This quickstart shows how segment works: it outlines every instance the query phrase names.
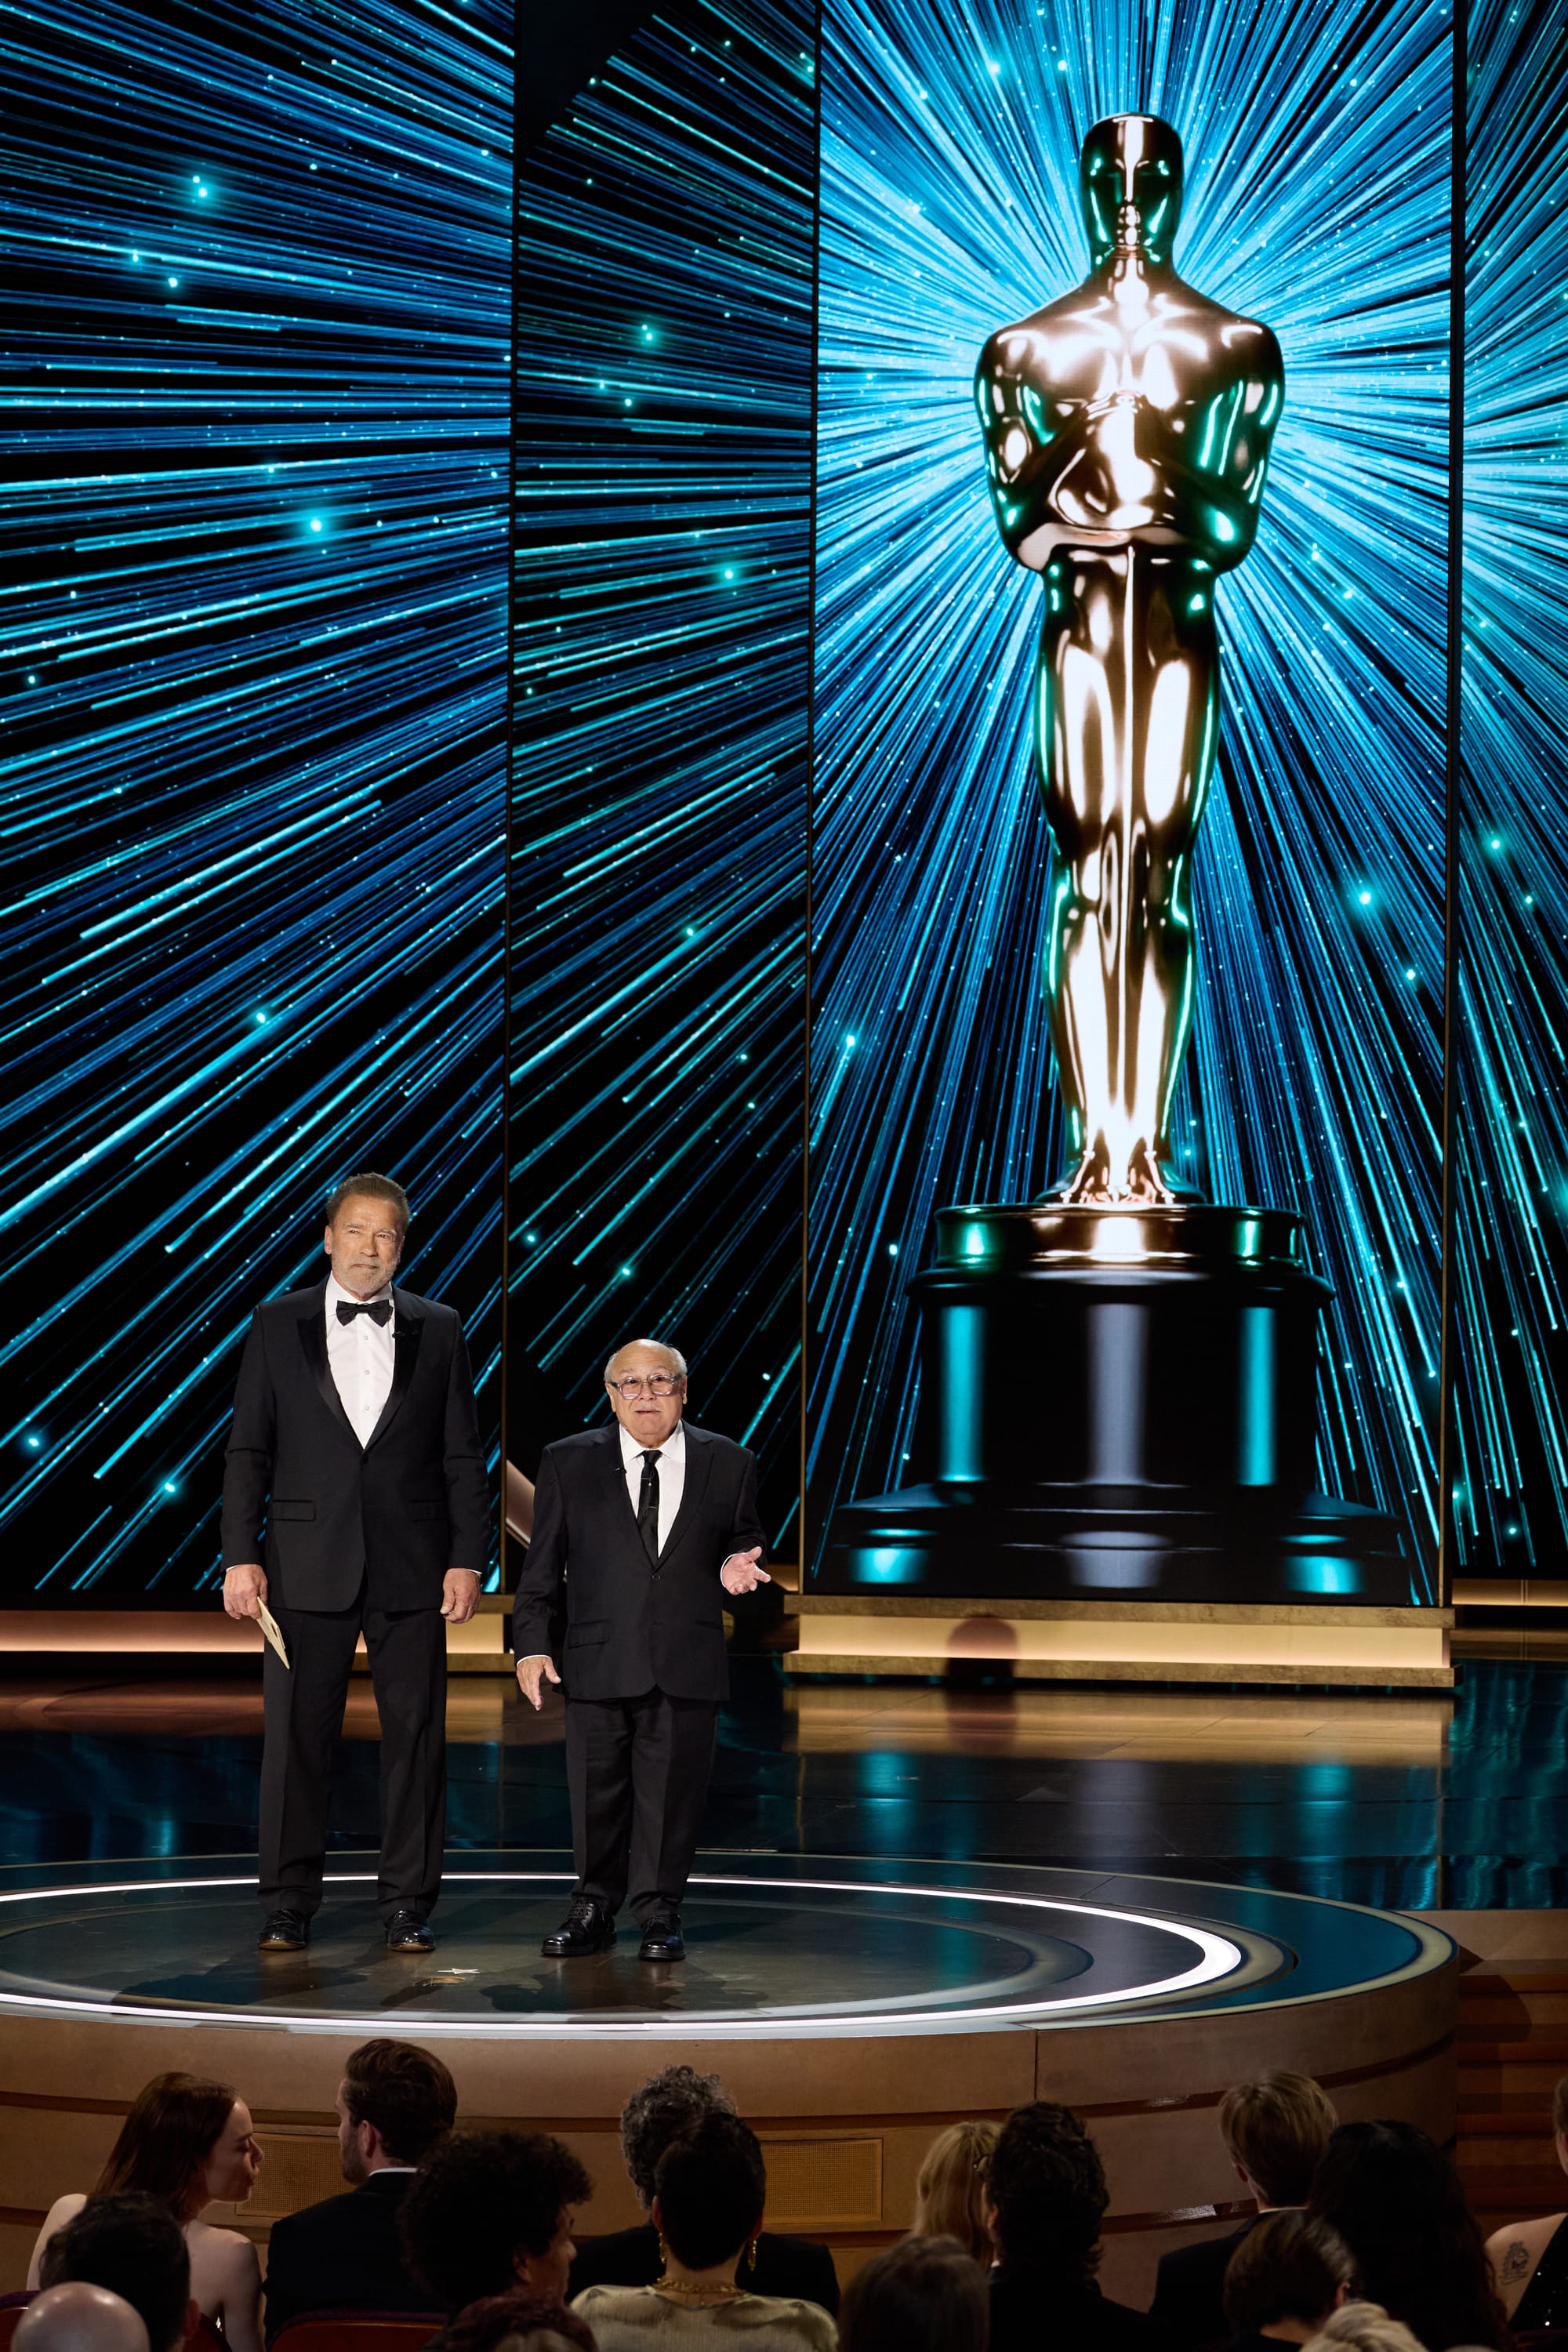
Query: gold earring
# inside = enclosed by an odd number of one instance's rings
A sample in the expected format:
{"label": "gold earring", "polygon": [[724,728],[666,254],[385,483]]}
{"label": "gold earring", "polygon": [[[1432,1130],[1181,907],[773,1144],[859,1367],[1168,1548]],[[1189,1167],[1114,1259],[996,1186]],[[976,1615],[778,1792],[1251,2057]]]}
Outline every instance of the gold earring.
{"label": "gold earring", "polygon": [[755,2273],[758,2249],[758,2238],[754,2235],[750,2242],[747,2257],[747,2268],[749,2272]]}
{"label": "gold earring", "polygon": [[668,2272],[668,2248],[662,2230],[659,2230],[658,2239],[659,2258],[662,2272]]}

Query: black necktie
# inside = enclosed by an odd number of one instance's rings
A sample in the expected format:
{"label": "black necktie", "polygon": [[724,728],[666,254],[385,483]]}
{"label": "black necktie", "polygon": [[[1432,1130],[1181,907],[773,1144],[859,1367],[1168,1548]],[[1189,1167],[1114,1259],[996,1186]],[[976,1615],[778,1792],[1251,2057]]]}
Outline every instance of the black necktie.
{"label": "black necktie", "polygon": [[351,1325],[357,1316],[368,1316],[380,1327],[384,1328],[391,1318],[393,1308],[391,1300],[386,1297],[378,1300],[353,1302],[341,1299],[337,1304],[337,1318],[344,1326]]}
{"label": "black necktie", "polygon": [[638,1531],[651,1563],[657,1565],[658,1555],[659,1486],[658,1448],[643,1451],[642,1457],[644,1465],[637,1510]]}

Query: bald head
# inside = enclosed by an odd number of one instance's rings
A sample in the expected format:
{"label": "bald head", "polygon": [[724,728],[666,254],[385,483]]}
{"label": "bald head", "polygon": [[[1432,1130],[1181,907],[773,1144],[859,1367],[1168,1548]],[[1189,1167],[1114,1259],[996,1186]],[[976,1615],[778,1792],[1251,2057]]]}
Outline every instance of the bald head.
{"label": "bald head", "polygon": [[68,2281],[44,2290],[25,2308],[14,2336],[15,2352],[149,2352],[149,2339],[143,2321],[127,2302],[107,2289],[80,2281]]}

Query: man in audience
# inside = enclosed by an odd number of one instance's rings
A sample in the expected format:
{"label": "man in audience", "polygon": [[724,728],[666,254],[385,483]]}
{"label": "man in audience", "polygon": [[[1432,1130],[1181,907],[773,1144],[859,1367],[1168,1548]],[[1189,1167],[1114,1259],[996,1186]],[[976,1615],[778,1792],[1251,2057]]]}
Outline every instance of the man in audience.
{"label": "man in audience", "polygon": [[277,2221],[271,2232],[265,2284],[267,2340],[295,2316],[319,2309],[424,2311],[431,2308],[429,2294],[416,2285],[405,2264],[398,2232],[399,2211],[418,2164],[454,2124],[458,2096],[451,2075],[437,2056],[413,2043],[383,2038],[364,2043],[350,2054],[336,2098],[342,2171],[353,2189]]}
{"label": "man in audience", "polygon": [[70,2281],[37,2294],[19,2317],[12,2343],[23,2352],[149,2352],[149,2338],[142,2318],[121,2296],[85,2282]]}
{"label": "man in audience", "polygon": [[[717,2075],[702,2075],[683,2063],[665,2069],[636,2090],[621,2113],[621,2138],[626,2169],[645,2215],[651,2209],[658,2164],[667,2147],[710,2113],[736,2114],[734,2104]],[[831,2249],[811,2242],[762,2231],[755,2241],[754,2260],[743,2253],[736,2268],[736,2284],[755,2294],[806,2300],[837,2316],[839,2303],[838,2285]],[[661,2267],[658,2235],[650,2220],[628,2229],[586,2241],[580,2246],[571,2273],[569,2297],[592,2285],[645,2286],[658,2280]]]}
{"label": "man in audience", "polygon": [[1100,2259],[1100,2223],[1109,2200],[1101,2161],[1085,2126],[1067,2107],[1042,2100],[1016,2109],[1004,2126],[990,2161],[988,2221],[1000,2261],[990,2280],[990,2352],[1147,2352],[1159,2339],[1144,2315],[1104,2296],[1094,2276]]}
{"label": "man in audience", "polygon": [[196,2326],[200,2312],[190,2293],[190,2262],[186,2238],[164,2200],[139,2190],[92,2196],[47,2241],[40,2266],[40,2293],[30,2311],[47,2299],[48,2294],[68,2282],[101,2290],[128,2305],[143,2326],[150,2352],[173,2352]]}
{"label": "man in audience", "polygon": [[1234,2231],[1171,2251],[1161,2258],[1150,2315],[1173,2352],[1202,2352],[1228,2335],[1222,2298],[1223,2283],[1233,2254],[1266,2213],[1306,2205],[1315,2171],[1339,2119],[1333,2106],[1316,2082],[1300,2074],[1279,2070],[1230,2088],[1219,2103],[1219,2126],[1225,2147],[1255,2211]]}
{"label": "man in audience", "polygon": [[574,2208],[592,2198],[592,2183],[582,2163],[562,2141],[550,2136],[501,2129],[469,2129],[444,2136],[425,2158],[404,2201],[399,2225],[407,2265],[430,2305],[453,2317],[476,2300],[520,2288],[542,2302],[563,2301],[574,2254]]}
{"label": "man in audience", "polygon": [[1299,2210],[1284,2210],[1261,2218],[1235,2251],[1226,2273],[1223,2292],[1224,2315],[1233,2333],[1226,2352],[1268,2352],[1276,2344],[1305,2345],[1355,2291],[1355,2263],[1340,2234],[1318,2217]]}

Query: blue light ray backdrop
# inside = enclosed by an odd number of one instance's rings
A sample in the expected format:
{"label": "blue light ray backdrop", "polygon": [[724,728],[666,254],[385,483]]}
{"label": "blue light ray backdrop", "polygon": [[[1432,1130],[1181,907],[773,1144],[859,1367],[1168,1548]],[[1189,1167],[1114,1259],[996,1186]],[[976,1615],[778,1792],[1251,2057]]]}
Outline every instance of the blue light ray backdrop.
{"label": "blue light ray backdrop", "polygon": [[1522,9],[1516,0],[1472,0],[1468,19],[1466,330],[1465,555],[1457,1133],[1455,1419],[1449,1498],[1457,1568],[1561,1575],[1568,1537],[1568,1482],[1563,1408],[1568,1397],[1568,642],[1562,575],[1568,525],[1568,268],[1562,208],[1568,178],[1568,18],[1561,8]]}
{"label": "blue light ray backdrop", "polygon": [[510,1105],[509,1441],[531,1473],[540,1440],[605,1414],[601,1367],[614,1345],[648,1330],[679,1343],[693,1363],[692,1413],[758,1449],[769,1538],[793,1549],[798,1491],[815,64],[812,7],[765,0],[664,9],[616,50],[520,169],[516,555],[517,660],[513,772]]}
{"label": "blue light ray backdrop", "polygon": [[13,368],[0,404],[17,569],[2,615],[5,993],[0,1015],[0,1303],[7,1596],[96,1602],[146,1592],[178,1602],[214,1579],[218,1468],[239,1338],[254,1300],[319,1271],[321,1200],[335,1176],[366,1160],[401,1174],[416,1198],[408,1278],[463,1309],[492,1433],[499,1425],[510,17],[500,0],[268,1],[247,11],[64,2],[10,10],[2,29],[10,133],[1,299]]}
{"label": "blue light ray backdrop", "polygon": [[1219,595],[1224,674],[1220,771],[1195,864],[1200,1010],[1179,1127],[1184,1159],[1214,1197],[1300,1210],[1315,1265],[1334,1286],[1321,1372],[1320,1474],[1325,1488],[1392,1511],[1408,1529],[1413,1598],[1434,1596],[1437,1418],[1451,20],[1445,6],[1281,6],[1268,16],[1218,0],[1153,5],[826,0],[823,27],[807,1509],[815,1544],[837,1500],[898,1485],[917,1448],[916,1318],[903,1294],[942,1202],[1030,1198],[1061,1168],[1039,979],[1048,849],[1026,740],[1039,586],[1006,562],[989,515],[969,385],[984,336],[1083,278],[1076,156],[1089,123],[1116,110],[1162,112],[1184,137],[1188,191],[1176,265],[1207,293],[1275,328],[1289,382],[1256,552]]}

